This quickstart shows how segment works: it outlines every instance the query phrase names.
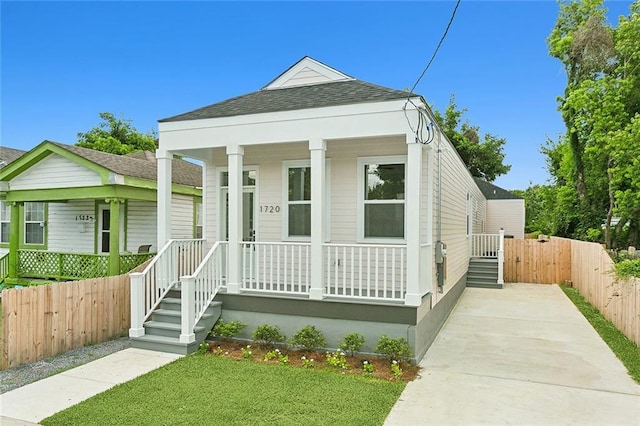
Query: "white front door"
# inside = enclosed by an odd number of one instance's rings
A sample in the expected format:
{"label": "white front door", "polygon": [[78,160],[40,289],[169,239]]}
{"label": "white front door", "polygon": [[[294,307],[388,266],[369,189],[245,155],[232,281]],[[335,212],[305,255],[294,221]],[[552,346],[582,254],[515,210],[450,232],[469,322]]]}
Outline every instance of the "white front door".
{"label": "white front door", "polygon": [[[242,241],[245,242],[255,241],[255,233],[256,235],[255,222],[256,209],[255,200],[255,188],[245,188],[243,190],[243,206],[242,219],[243,223],[242,230]],[[249,246],[243,245],[243,260],[244,274],[245,278],[251,279],[255,278],[255,257],[251,255],[254,249]],[[228,188],[222,188],[222,197],[224,201],[224,208],[222,209],[223,237],[226,242],[229,238],[229,219],[228,215],[229,209],[229,203]]]}

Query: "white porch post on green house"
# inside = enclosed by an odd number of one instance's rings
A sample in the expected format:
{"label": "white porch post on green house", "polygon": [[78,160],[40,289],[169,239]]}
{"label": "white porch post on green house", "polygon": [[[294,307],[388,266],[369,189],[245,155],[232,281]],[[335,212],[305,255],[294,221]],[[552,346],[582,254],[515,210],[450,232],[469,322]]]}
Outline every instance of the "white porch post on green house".
{"label": "white porch post on green house", "polygon": [[171,238],[171,204],[172,194],[172,166],[173,154],[169,151],[157,149],[156,154],[157,168],[157,245],[160,250]]}
{"label": "white porch post on green house", "polygon": [[309,141],[311,172],[311,245],[310,249],[311,263],[311,285],[309,294],[309,298],[319,300],[324,298],[324,251],[323,247],[325,238],[325,213],[326,161],[325,155],[326,151],[326,141],[319,139],[313,139]]}
{"label": "white porch post on green house", "polygon": [[109,237],[109,275],[120,275],[120,206],[125,200],[118,198],[108,198],[105,200],[109,205],[110,210]]}
{"label": "white porch post on green house", "polygon": [[14,202],[10,202],[11,211],[10,218],[9,249],[9,253],[8,278],[11,280],[17,280],[19,273],[19,240],[20,230],[23,225],[22,218],[20,214],[20,208],[23,203]]}
{"label": "white porch post on green house", "polygon": [[417,142],[415,134],[411,132],[406,135],[407,151],[407,168],[405,188],[406,224],[405,232],[407,249],[407,290],[405,296],[405,304],[412,306],[420,306],[422,302],[422,294],[420,290],[420,249],[421,251],[420,226],[421,188],[422,174],[422,149],[423,145]]}
{"label": "white porch post on green house", "polygon": [[240,293],[242,276],[242,247],[241,249],[243,220],[242,209],[243,187],[242,180],[244,147],[237,145],[229,145],[226,150],[228,158],[228,189],[229,205],[228,218],[229,240],[228,244],[229,266],[227,289],[227,293]]}

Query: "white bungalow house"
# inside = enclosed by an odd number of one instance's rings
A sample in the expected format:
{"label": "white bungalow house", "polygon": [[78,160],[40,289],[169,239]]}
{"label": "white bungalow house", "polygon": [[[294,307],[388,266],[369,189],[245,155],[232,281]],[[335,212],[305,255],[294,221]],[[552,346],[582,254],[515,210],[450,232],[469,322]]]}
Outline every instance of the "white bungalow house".
{"label": "white bungalow house", "polygon": [[[471,255],[497,257],[501,249],[499,232],[473,240],[487,224],[487,205],[485,197],[450,142],[434,125],[432,115],[423,97],[361,81],[306,56],[260,90],[159,121],[158,178],[158,245],[165,247],[143,273],[132,275],[132,323],[130,334],[136,346],[184,352],[194,349],[210,327],[201,323],[213,301],[226,320],[240,320],[248,324],[244,338],[263,322],[278,326],[289,336],[306,324],[316,325],[326,336],[330,347],[336,347],[345,334],[356,331],[367,337],[363,350],[371,352],[381,334],[408,339],[416,359],[421,359],[464,288]],[[176,163],[175,155],[200,159],[203,164],[203,240],[171,240],[171,213],[174,208],[169,177]],[[173,327],[166,312],[173,311]]]}
{"label": "white bungalow house", "polygon": [[[8,284],[27,282],[34,278],[63,280],[97,277],[125,273],[152,256],[157,251],[156,228],[156,161],[154,153],[144,152],[121,156],[48,141],[43,142],[0,170],[0,248],[6,252],[2,257],[0,271]],[[175,160],[169,195],[173,202],[172,221],[169,227],[170,235],[175,238],[196,238],[198,211],[201,207],[202,170],[200,166],[183,160]]]}

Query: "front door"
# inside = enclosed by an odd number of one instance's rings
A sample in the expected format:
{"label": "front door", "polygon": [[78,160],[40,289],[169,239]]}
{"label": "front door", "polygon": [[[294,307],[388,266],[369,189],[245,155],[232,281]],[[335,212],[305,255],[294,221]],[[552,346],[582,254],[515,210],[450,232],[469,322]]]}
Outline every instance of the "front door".
{"label": "front door", "polygon": [[[255,188],[245,188],[243,190],[243,197],[242,204],[243,208],[242,217],[242,241],[246,242],[255,241],[255,209]],[[255,252],[253,246],[243,245],[243,258],[244,278],[253,281],[256,275],[255,264],[256,266]],[[223,216],[222,220],[223,226],[223,234],[225,242],[229,240],[229,199],[228,188],[222,189],[222,195],[224,202]]]}
{"label": "front door", "polygon": [[[98,206],[97,253],[108,254],[110,249],[110,235],[111,231],[110,226],[110,209],[109,205],[103,204]],[[124,234],[123,223],[124,217],[123,212],[123,208],[121,205],[120,218],[120,252],[124,246]]]}

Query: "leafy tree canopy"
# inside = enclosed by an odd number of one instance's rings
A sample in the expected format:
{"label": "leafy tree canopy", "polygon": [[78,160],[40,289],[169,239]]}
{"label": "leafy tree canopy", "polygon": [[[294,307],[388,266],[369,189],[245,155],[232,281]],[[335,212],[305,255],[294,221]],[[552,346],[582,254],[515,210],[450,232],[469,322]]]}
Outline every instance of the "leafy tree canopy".
{"label": "leafy tree canopy", "polygon": [[630,6],[630,15],[620,17],[616,27],[606,23],[606,11],[602,0],[562,0],[556,25],[547,39],[550,55],[562,61],[567,75],[567,83],[563,96],[559,98],[559,108],[567,129],[567,133],[556,141],[548,142],[541,151],[547,156],[547,163],[555,191],[555,201],[550,210],[556,212],[551,232],[563,236],[601,241],[614,248],[640,244],[640,164],[640,39],[640,0],[635,0]]}
{"label": "leafy tree canopy", "polygon": [[153,131],[146,133],[140,133],[131,125],[132,121],[124,118],[116,118],[115,115],[109,112],[103,112],[99,114],[102,121],[99,125],[84,133],[78,133],[78,141],[75,145],[91,149],[121,155],[141,151],[155,151],[156,147],[157,133]]}
{"label": "leafy tree canopy", "polygon": [[434,109],[435,118],[445,134],[453,144],[472,175],[484,179],[489,182],[493,182],[497,177],[506,173],[511,169],[510,165],[504,164],[505,156],[503,150],[506,139],[487,133],[481,138],[479,126],[472,125],[467,121],[461,124],[462,116],[466,113],[466,109],[458,110],[455,101],[455,96],[451,95],[449,104],[443,114]]}

